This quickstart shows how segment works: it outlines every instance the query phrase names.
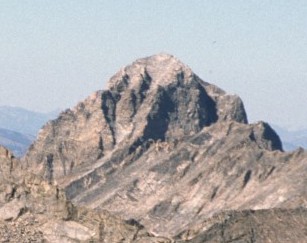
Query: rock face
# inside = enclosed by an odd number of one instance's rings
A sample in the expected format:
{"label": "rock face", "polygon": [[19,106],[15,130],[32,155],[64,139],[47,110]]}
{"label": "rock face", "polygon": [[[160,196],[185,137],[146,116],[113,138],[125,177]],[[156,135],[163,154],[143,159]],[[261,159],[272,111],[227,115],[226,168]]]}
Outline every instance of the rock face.
{"label": "rock face", "polygon": [[64,192],[56,186],[50,184],[45,180],[42,177],[20,170],[20,161],[16,160],[9,151],[0,146],[0,163],[1,167],[0,188],[0,242],[103,242],[107,243],[112,242],[170,242],[168,239],[154,236],[146,232],[143,226],[133,220],[125,221],[111,215],[105,211],[97,212],[87,209],[74,206],[66,197]]}
{"label": "rock face", "polygon": [[[135,220],[145,226],[148,231],[158,235],[173,238],[202,224],[204,220],[227,210],[257,210],[261,209],[306,207],[307,155],[302,149],[291,153],[283,153],[279,137],[269,125],[263,122],[248,124],[243,104],[239,97],[228,94],[216,86],[203,81],[186,66],[172,56],[163,54],[141,59],[122,69],[110,79],[108,90],[96,92],[72,109],[64,112],[55,120],[49,122],[44,126],[23,160],[23,167],[65,191],[65,196],[76,205],[93,209],[98,212],[107,210],[127,220]],[[60,228],[66,235],[66,229],[74,228],[74,224],[52,224],[46,228]],[[217,238],[220,231],[213,228],[211,232],[204,230],[200,239],[220,239],[205,235],[216,231]],[[244,216],[234,216],[244,220],[250,221],[249,213]],[[79,232],[91,233],[81,227]],[[233,224],[222,224],[228,227]],[[255,230],[251,227],[245,230]],[[195,236],[195,242],[200,240]]]}
{"label": "rock face", "polygon": [[253,210],[228,212],[217,215],[205,221],[199,225],[197,229],[191,229],[180,234],[177,238],[176,242],[191,242],[195,243],[214,242],[285,242],[305,242],[307,238],[307,234],[305,230],[307,225],[307,212],[306,208],[299,208],[295,209],[276,209],[252,211]]}
{"label": "rock face", "polygon": [[202,128],[218,121],[234,121],[246,123],[247,119],[241,100],[237,97],[228,95],[220,89],[202,81],[186,66],[172,56],[166,55],[159,55],[141,59],[120,71],[109,81],[109,90],[96,92],[83,102],[79,103],[74,109],[62,113],[59,118],[48,123],[40,132],[37,140],[30,149],[26,157],[26,161],[48,179],[52,181],[77,172],[79,168],[89,164],[92,168],[94,162],[118,149],[128,148],[130,154],[138,147],[152,141],[158,141],[179,140],[185,136],[198,133]]}

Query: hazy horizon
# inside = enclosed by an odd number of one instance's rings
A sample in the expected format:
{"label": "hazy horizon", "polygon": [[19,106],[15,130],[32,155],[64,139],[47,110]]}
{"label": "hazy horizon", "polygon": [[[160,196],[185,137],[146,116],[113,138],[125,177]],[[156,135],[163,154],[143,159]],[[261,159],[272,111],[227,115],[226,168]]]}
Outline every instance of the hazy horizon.
{"label": "hazy horizon", "polygon": [[307,38],[307,2],[301,0],[287,1],[209,1],[194,0],[190,1],[129,1],[125,2],[105,1],[35,1],[4,0],[0,2],[0,63],[2,72],[0,78],[0,106],[15,106],[34,111],[47,112],[72,107],[95,91],[101,89],[106,89],[106,84],[109,78],[122,67],[131,63],[136,59],[163,52],[172,54],[186,64],[202,79],[218,86],[227,92],[239,95],[243,100],[250,122],[262,120],[290,129],[307,129],[307,114],[302,106],[307,103],[307,52],[306,48]]}

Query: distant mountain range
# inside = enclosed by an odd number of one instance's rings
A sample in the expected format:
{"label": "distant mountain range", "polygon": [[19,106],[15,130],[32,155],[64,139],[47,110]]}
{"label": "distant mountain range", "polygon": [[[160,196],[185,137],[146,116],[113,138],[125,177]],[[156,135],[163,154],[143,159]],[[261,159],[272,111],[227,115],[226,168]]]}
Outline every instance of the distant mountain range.
{"label": "distant mountain range", "polygon": [[0,106],[0,144],[8,148],[13,152],[15,156],[20,157],[25,154],[26,151],[35,138],[39,130],[47,121],[56,117],[59,112],[60,111],[56,111],[48,113],[42,113],[31,111],[18,107]]}
{"label": "distant mountain range", "polygon": [[282,128],[276,125],[272,125],[272,126],[277,133],[281,139],[283,144],[283,147],[285,151],[291,151],[297,149],[298,147],[307,148],[307,130],[305,129],[294,131],[290,131],[284,128]]}
{"label": "distant mountain range", "polygon": [[20,157],[25,154],[27,149],[31,144],[34,141],[35,137],[31,135],[27,135],[17,132],[5,129],[0,128],[0,144],[13,151],[14,155],[18,157]]}
{"label": "distant mountain range", "polygon": [[48,113],[44,113],[36,112],[17,107],[4,106],[0,106],[0,128],[8,129],[9,130],[14,131],[25,134],[29,134],[35,136],[44,123],[45,123],[49,120],[54,118],[58,115],[59,111],[56,111]]}

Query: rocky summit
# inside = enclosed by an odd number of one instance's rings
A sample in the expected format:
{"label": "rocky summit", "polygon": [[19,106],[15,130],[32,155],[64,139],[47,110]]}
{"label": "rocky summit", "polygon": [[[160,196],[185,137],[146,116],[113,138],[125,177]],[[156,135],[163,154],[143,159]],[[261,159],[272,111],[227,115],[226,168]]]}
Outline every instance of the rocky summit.
{"label": "rocky summit", "polygon": [[41,129],[36,140],[31,146],[23,159],[17,160],[8,151],[3,153],[5,158],[1,165],[1,172],[10,178],[3,181],[0,214],[3,222],[0,228],[11,239],[17,239],[22,231],[39,241],[56,242],[304,242],[307,238],[307,192],[305,188],[307,181],[307,153],[301,149],[288,153],[283,152],[281,141],[273,129],[265,121],[249,125],[243,103],[238,96],[228,94],[221,89],[200,79],[190,68],[171,55],[160,54],[138,60],[120,70],[109,81],[107,90],[97,91],[75,107],[62,112],[57,119],[50,121]]}

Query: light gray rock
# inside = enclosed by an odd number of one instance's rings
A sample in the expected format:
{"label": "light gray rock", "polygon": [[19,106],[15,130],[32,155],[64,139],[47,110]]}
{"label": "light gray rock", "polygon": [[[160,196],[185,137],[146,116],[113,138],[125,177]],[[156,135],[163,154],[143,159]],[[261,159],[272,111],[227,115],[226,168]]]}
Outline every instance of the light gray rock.
{"label": "light gray rock", "polygon": [[25,205],[22,201],[16,200],[14,200],[6,204],[0,208],[0,220],[3,220],[8,221],[17,219],[26,209]]}
{"label": "light gray rock", "polygon": [[96,92],[84,101],[79,103],[73,110],[68,110],[62,113],[59,118],[46,124],[40,132],[36,141],[29,150],[25,158],[27,164],[50,181],[77,173],[82,168],[92,164],[117,149],[126,148],[132,150],[137,146],[152,140],[159,140],[180,139],[185,136],[195,134],[204,127],[219,121],[236,121],[246,123],[247,119],[242,102],[237,96],[228,95],[220,89],[201,80],[186,66],[172,56],[164,54],[138,60],[117,73],[109,82],[109,90]]}
{"label": "light gray rock", "polygon": [[[176,58],[165,53],[138,60],[121,70],[110,79],[108,90],[96,92],[72,109],[64,112],[56,119],[46,124],[40,132],[37,139],[23,159],[24,168],[40,176],[50,184],[56,185],[65,191],[65,196],[76,205],[86,207],[99,212],[106,210],[129,221],[133,219],[145,226],[149,234],[171,238],[200,224],[207,219],[226,210],[270,210],[274,208],[291,208],[306,207],[307,195],[305,188],[307,181],[306,151],[300,150],[284,154],[279,137],[267,123],[248,124],[243,104],[239,97],[227,94],[219,88],[202,80]],[[117,234],[112,238],[111,242],[120,241]],[[137,241],[129,234],[125,239],[132,241]],[[249,215],[241,220],[249,222]]]}
{"label": "light gray rock", "polygon": [[83,225],[73,221],[62,221],[58,222],[54,221],[49,221],[40,228],[40,229],[43,233],[46,240],[50,242],[64,242],[89,241],[89,240],[94,238],[95,234],[95,231],[91,230],[87,227],[83,226]]}
{"label": "light gray rock", "polygon": [[[64,192],[56,186],[52,185],[41,177],[24,171],[20,171],[18,166],[12,166],[10,170],[2,170],[2,175],[0,178],[0,242],[50,242],[54,243],[71,242],[144,242],[170,242],[168,238],[155,237],[147,232],[145,228],[135,220],[130,220],[124,221],[120,217],[116,217],[105,211],[97,212],[85,208],[75,207],[66,197]],[[1,165],[11,165],[13,160],[15,164],[20,164],[20,161],[15,159],[9,150],[0,147],[0,161]]]}

